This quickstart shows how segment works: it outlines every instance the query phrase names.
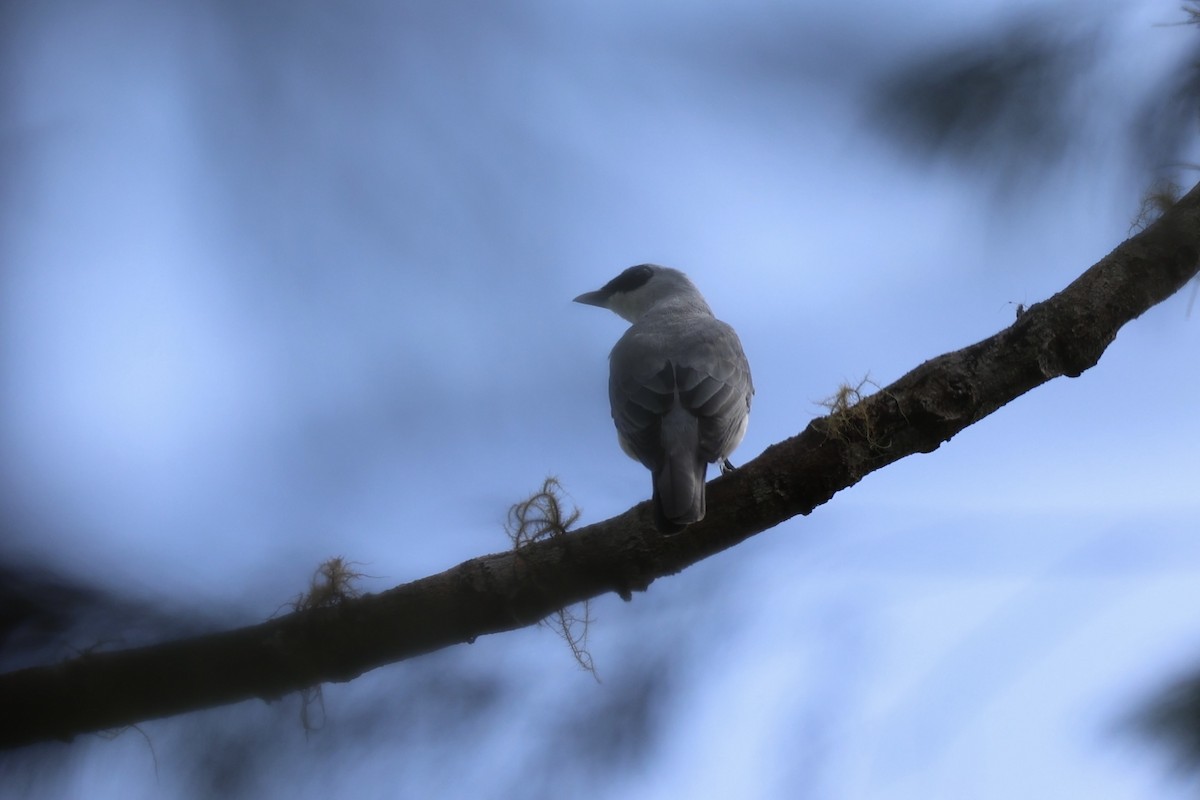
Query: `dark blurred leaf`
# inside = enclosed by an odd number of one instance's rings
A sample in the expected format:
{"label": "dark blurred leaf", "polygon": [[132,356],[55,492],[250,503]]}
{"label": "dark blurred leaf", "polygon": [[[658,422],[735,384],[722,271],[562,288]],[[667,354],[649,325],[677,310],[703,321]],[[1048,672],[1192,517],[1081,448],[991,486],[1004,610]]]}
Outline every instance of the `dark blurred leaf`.
{"label": "dark blurred leaf", "polygon": [[1193,675],[1180,680],[1164,690],[1134,716],[1133,725],[1137,730],[1162,744],[1174,754],[1177,766],[1182,770],[1190,772],[1200,771],[1200,675]]}
{"label": "dark blurred leaf", "polygon": [[881,84],[871,110],[874,123],[890,137],[929,155],[947,155],[994,167],[1006,168],[1016,162],[1029,168],[1058,158],[1063,152],[1080,118],[1073,103],[1072,91],[1078,78],[1085,75],[1094,60],[1098,31],[1083,31],[1043,16],[1021,19],[969,42],[960,40],[907,66]]}
{"label": "dark blurred leaf", "polygon": [[1149,169],[1160,170],[1166,167],[1181,166],[1181,154],[1188,150],[1200,131],[1200,36],[1187,62],[1167,83],[1150,87],[1150,91],[1137,110],[1134,122],[1133,138],[1136,151],[1134,155]]}
{"label": "dark blurred leaf", "polygon": [[0,561],[0,663],[5,671],[72,657],[85,650],[126,648],[173,637],[195,634],[206,628],[230,623],[229,619],[216,620],[194,611],[185,612],[160,606],[147,599],[125,595],[51,570],[38,568],[22,562]]}

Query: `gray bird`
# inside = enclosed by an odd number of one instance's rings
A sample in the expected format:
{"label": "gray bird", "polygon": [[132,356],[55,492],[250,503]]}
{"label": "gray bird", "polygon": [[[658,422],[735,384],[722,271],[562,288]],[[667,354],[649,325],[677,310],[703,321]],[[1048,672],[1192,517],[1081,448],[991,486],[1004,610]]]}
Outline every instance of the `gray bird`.
{"label": "gray bird", "polygon": [[577,296],[573,301],[609,309],[632,323],[610,353],[609,394],[613,418],[622,450],[652,471],[656,523],[661,530],[674,532],[705,517],[705,484],[707,464],[717,462],[725,473],[733,468],[727,458],[741,441],[746,430],[753,389],[749,365],[737,335],[729,325],[715,318],[704,298],[684,273],[655,264],[632,266],[598,290]]}

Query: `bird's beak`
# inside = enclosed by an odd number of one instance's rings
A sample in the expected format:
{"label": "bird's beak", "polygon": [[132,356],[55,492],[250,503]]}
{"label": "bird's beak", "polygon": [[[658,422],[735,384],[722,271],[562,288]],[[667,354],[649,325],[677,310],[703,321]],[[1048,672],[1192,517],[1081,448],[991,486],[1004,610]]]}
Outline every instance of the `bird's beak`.
{"label": "bird's beak", "polygon": [[609,293],[600,290],[587,292],[574,298],[573,302],[607,308],[607,304],[610,297]]}

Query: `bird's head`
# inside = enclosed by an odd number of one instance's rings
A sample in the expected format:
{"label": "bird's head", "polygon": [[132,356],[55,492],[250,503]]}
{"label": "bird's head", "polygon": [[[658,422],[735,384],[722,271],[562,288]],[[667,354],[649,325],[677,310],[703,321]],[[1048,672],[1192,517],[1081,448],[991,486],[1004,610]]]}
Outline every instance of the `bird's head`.
{"label": "bird's head", "polygon": [[625,270],[598,290],[584,293],[574,298],[574,302],[592,305],[608,309],[631,322],[636,322],[650,309],[665,301],[676,301],[708,309],[703,297],[685,274],[677,270],[652,264],[641,264]]}

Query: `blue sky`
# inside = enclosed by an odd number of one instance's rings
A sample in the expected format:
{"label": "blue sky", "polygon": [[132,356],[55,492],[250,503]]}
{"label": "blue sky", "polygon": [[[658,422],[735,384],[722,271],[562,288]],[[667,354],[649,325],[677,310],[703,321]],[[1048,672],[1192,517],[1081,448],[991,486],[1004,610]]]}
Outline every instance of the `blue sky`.
{"label": "blue sky", "polygon": [[[995,333],[1025,305],[1054,293],[1126,237],[1146,187],[1195,156],[1194,129],[1155,117],[1196,49],[1175,2],[848,4],[525,4],[471,9],[379,3],[156,4],[128,0],[82,9],[63,3],[12,3],[4,12],[0,277],[2,559],[22,569],[50,571],[183,625],[254,623],[300,592],[319,561],[336,554],[361,563],[372,592],[505,547],[505,510],[556,474],[591,523],[648,497],[649,476],[617,448],[607,409],[605,358],[624,323],[569,299],[649,260],[684,269],[742,337],[758,388],[750,428],[735,463],[801,430],[842,381],[888,383],[926,359]],[[653,587],[628,605],[611,596],[595,602],[590,645],[602,682],[585,675],[546,628],[495,636],[325,689],[326,728],[305,737],[296,700],[242,705],[143,725],[154,750],[136,733],[38,750],[0,765],[31,796],[327,796],[352,784],[356,796],[1181,797],[1192,787],[1168,772],[1166,755],[1123,731],[1120,722],[1163,683],[1200,662],[1197,598],[1195,353],[1200,341],[1186,290],[1124,329],[1094,371],[1036,389],[940,448],[873,474],[822,508]],[[917,64],[982,47],[1006,30],[1033,32],[1064,60],[980,129],[954,129],[935,147],[879,99]],[[98,628],[78,619],[48,659],[94,644]],[[153,634],[116,620],[103,630],[128,643]]]}

